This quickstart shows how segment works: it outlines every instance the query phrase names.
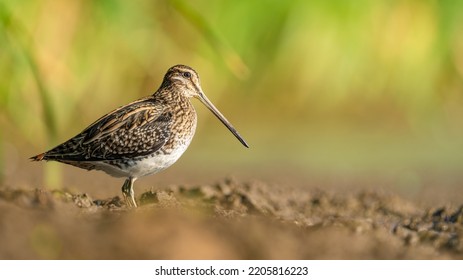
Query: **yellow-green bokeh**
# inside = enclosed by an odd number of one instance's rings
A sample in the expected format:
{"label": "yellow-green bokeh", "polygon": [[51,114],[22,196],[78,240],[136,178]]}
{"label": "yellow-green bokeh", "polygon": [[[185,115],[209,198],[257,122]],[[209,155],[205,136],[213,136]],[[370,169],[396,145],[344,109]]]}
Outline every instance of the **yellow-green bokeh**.
{"label": "yellow-green bokeh", "polygon": [[463,31],[463,1],[341,1],[243,1],[47,1],[0,1],[0,94],[2,141],[24,143],[32,150],[42,151],[72,136],[94,120],[112,109],[156,90],[166,69],[177,63],[188,64],[200,73],[203,88],[209,97],[234,124],[251,145],[251,149],[243,153],[239,144],[197,103],[200,123],[193,149],[185,160],[192,164],[211,162],[248,168],[267,166],[298,167],[302,169],[343,171],[362,170],[388,170],[396,168],[423,168],[458,169],[463,165]]}

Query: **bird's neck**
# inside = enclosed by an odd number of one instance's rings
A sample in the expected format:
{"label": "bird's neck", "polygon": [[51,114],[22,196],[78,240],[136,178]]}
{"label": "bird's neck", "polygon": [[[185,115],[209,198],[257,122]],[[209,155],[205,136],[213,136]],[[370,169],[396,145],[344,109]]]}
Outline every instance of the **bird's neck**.
{"label": "bird's neck", "polygon": [[190,107],[192,106],[190,101],[183,91],[185,90],[177,85],[171,83],[170,85],[166,87],[162,87],[156,91],[153,95],[153,98],[167,105],[174,105],[184,107]]}

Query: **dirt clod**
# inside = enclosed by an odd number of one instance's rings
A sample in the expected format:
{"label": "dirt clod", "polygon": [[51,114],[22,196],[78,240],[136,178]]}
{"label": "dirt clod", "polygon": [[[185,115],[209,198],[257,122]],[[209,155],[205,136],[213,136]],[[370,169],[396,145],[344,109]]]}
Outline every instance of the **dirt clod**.
{"label": "dirt clod", "polygon": [[450,259],[463,257],[463,207],[442,206],[431,209],[421,209],[409,201],[394,195],[369,191],[359,191],[346,194],[302,188],[281,188],[260,182],[243,183],[232,180],[225,180],[216,184],[197,186],[173,186],[162,189],[151,189],[137,197],[140,207],[136,209],[129,209],[119,197],[93,199],[87,194],[78,194],[67,191],[0,189],[0,239],[5,241],[0,249],[0,259],[41,259],[45,258],[70,259],[250,259],[258,258],[267,259]]}

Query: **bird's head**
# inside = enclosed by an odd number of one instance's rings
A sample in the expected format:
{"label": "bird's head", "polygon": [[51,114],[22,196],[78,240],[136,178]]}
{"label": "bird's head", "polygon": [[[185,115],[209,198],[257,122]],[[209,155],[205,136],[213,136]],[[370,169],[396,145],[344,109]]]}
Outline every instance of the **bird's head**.
{"label": "bird's head", "polygon": [[193,97],[197,97],[203,93],[200,83],[199,76],[194,69],[188,66],[182,65],[175,65],[169,69],[165,75],[163,83],[165,85],[172,85],[180,90],[182,94],[189,98]]}

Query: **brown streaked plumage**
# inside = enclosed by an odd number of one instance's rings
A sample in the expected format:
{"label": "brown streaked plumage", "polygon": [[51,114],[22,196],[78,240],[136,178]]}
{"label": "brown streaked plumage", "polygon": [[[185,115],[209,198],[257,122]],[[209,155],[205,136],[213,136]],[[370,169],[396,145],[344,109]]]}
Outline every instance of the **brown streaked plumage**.
{"label": "brown streaked plumage", "polygon": [[64,163],[88,170],[101,170],[113,176],[127,178],[122,187],[122,191],[128,206],[136,207],[133,184],[137,178],[156,173],[172,165],[183,153],[191,142],[196,128],[197,118],[195,110],[190,101],[191,97],[198,98],[237,138],[245,147],[249,146],[233,127],[205,96],[201,88],[198,74],[190,67],[183,65],[175,65],[168,70],[159,89],[152,95],[123,106],[103,116],[73,138],[44,153],[31,157],[32,161],[50,160]]}

